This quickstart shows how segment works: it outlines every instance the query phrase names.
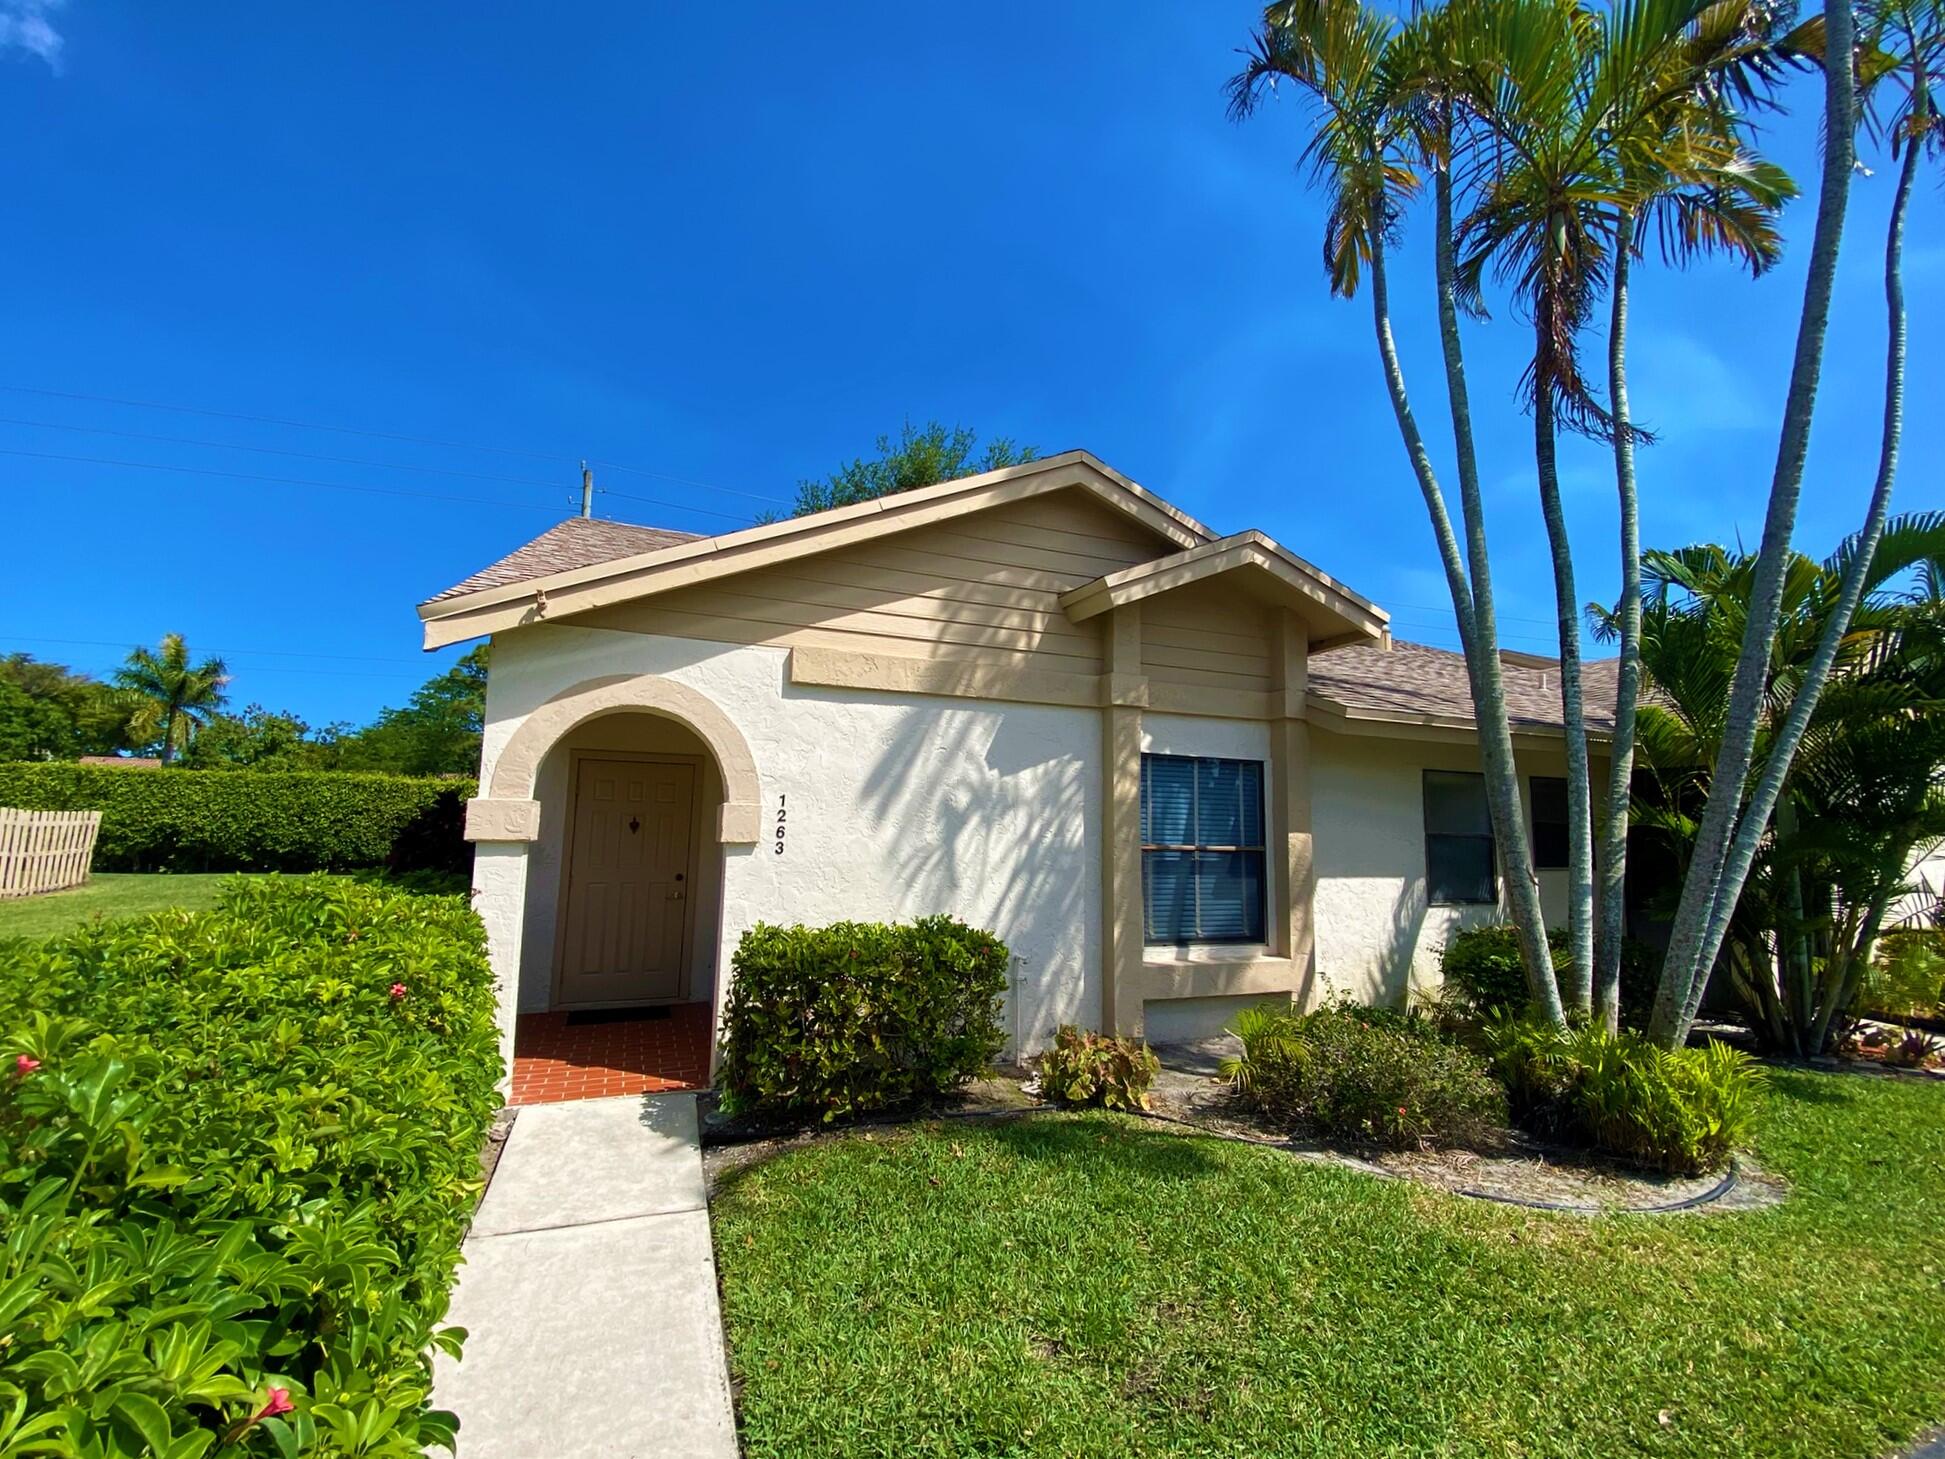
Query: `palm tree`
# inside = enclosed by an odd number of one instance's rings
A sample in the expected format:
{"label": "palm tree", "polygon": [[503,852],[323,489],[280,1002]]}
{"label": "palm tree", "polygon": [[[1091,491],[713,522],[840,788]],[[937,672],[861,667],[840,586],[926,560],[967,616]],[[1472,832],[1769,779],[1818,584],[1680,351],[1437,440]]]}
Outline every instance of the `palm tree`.
{"label": "palm tree", "polygon": [[224,686],[230,681],[223,660],[212,657],[192,666],[183,636],[165,633],[158,652],[141,646],[134,649],[115,677],[117,685],[132,700],[131,734],[142,741],[159,743],[162,762],[171,763],[186,746],[196,727],[214,717],[225,701]]}
{"label": "palm tree", "polygon": [[1452,314],[1443,338],[1467,523],[1471,575],[1409,397],[1390,321],[1386,248],[1397,227],[1399,209],[1420,187],[1412,158],[1424,159],[1437,132],[1415,107],[1424,31],[1404,41],[1389,20],[1355,0],[1296,0],[1269,6],[1244,68],[1229,83],[1231,116],[1243,120],[1285,80],[1316,105],[1316,123],[1301,159],[1328,198],[1323,257],[1334,294],[1351,298],[1368,269],[1374,333],[1394,416],[1433,528],[1466,660],[1501,871],[1535,1009],[1555,1022],[1564,1021],[1520,804],[1493,620],[1483,518],[1452,300],[1450,177],[1443,169],[1436,176],[1441,239],[1437,252],[1442,314]]}
{"label": "palm tree", "polygon": [[[1690,877],[1671,941],[1670,961],[1652,1030],[1669,1040],[1684,1037],[1698,1010],[1708,976],[1730,927],[1743,886],[1758,856],[1768,819],[1778,806],[1793,758],[1812,724],[1820,695],[1834,670],[1856,606],[1862,601],[1895,484],[1901,436],[1907,324],[1903,299],[1902,250],[1905,219],[1920,157],[1942,150],[1938,91],[1945,82],[1945,23],[1937,0],[1883,0],[1860,7],[1866,28],[1858,44],[1851,43],[1849,11],[1799,28],[1801,50],[1822,61],[1827,93],[1844,92],[1850,123],[1840,136],[1834,129],[1836,101],[1827,104],[1826,153],[1853,159],[1858,92],[1894,95],[1887,124],[1873,105],[1861,115],[1875,133],[1888,136],[1891,154],[1902,160],[1887,234],[1884,273],[1888,328],[1884,418],[1877,475],[1864,523],[1849,548],[1842,586],[1816,652],[1806,666],[1774,750],[1745,807],[1740,802],[1721,811],[1727,827],[1715,827],[1722,850],[1702,868],[1713,880]],[[1687,980],[1679,1005],[1664,1008],[1677,976]],[[1735,686],[1741,692],[1751,649],[1747,636]],[[1853,65],[1833,65],[1831,55],[1852,56]],[[1796,481],[1801,479],[1801,451],[1795,462]]]}
{"label": "palm tree", "polygon": [[[1597,984],[1592,804],[1582,682],[1578,592],[1558,483],[1557,434],[1561,427],[1614,439],[1621,504],[1623,583],[1634,579],[1638,546],[1633,462],[1634,426],[1599,404],[1580,364],[1580,341],[1601,291],[1614,282],[1609,381],[1617,407],[1625,413],[1625,310],[1636,215],[1655,205],[1676,215],[1662,230],[1664,255],[1672,260],[1706,246],[1734,247],[1757,272],[1778,256],[1775,211],[1793,190],[1783,172],[1742,149],[1726,99],[1747,89],[1749,74],[1771,65],[1753,3],[1665,0],[1593,12],[1573,0],[1516,0],[1470,7],[1452,57],[1453,77],[1481,133],[1471,145],[1478,197],[1462,228],[1461,289],[1477,309],[1486,270],[1511,286],[1534,331],[1535,351],[1525,381],[1533,416],[1536,470],[1554,568],[1568,773],[1570,1005],[1589,1011]],[[1610,910],[1600,991],[1603,1015],[1618,1016],[1620,886],[1624,871],[1624,806],[1635,688],[1632,632],[1625,632],[1616,718],[1621,732],[1614,759],[1622,792],[1610,788],[1602,903]]]}
{"label": "palm tree", "polygon": [[[1745,815],[1742,791],[1754,760],[1770,652],[1780,619],[1784,583],[1820,377],[1824,344],[1855,156],[1854,135],[1857,111],[1853,19],[1848,2],[1828,6],[1821,19],[1824,91],[1823,168],[1795,352],[1763,533],[1752,577],[1749,609],[1728,697],[1724,733],[1711,774],[1711,792],[1697,829],[1694,852],[1671,930],[1669,946],[1649,1028],[1650,1037],[1671,1048],[1684,1041],[1700,1003],[1714,955],[1735,906],[1769,812],[1754,801]],[[1806,720],[1820,685],[1812,674],[1800,690]],[[1789,749],[1785,746],[1770,762],[1779,776],[1788,770]],[[1859,547],[1866,561],[1873,541],[1868,529]]]}

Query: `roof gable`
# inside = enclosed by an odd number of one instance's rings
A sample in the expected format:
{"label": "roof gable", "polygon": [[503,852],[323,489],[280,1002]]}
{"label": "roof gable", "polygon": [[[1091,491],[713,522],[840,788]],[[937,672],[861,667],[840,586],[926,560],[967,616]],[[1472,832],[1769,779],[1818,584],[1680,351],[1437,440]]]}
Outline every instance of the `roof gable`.
{"label": "roof gable", "polygon": [[1252,530],[1205,542],[1167,556],[1111,573],[1064,594],[1060,601],[1068,616],[1078,622],[1120,606],[1131,604],[1196,583],[1220,580],[1269,603],[1292,608],[1304,619],[1316,647],[1388,638],[1388,614],[1260,532]]}
{"label": "roof gable", "polygon": [[[644,551],[513,578],[521,566],[547,566],[549,554],[541,549],[549,534],[419,607],[427,649],[517,626],[625,602],[947,520],[989,507],[1063,490],[1082,489],[1155,533],[1159,544],[1188,549],[1214,539],[1211,530],[1085,452],[1076,451],[862,503],[713,537],[683,538],[664,544],[644,544]],[[478,582],[501,568],[506,581]]]}

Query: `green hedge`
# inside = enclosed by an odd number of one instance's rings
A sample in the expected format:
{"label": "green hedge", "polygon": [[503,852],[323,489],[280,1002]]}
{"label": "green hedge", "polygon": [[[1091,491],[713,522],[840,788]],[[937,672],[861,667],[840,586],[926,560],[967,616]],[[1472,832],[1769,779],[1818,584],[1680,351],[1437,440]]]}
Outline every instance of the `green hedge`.
{"label": "green hedge", "polygon": [[464,870],[471,860],[462,834],[463,802],[476,792],[472,781],[343,772],[294,772],[147,770],[56,763],[0,762],[0,806],[31,810],[101,810],[103,817],[94,868],[107,871],[284,871],[339,870],[386,865],[398,870]]}
{"label": "green hedge", "polygon": [[451,1417],[429,1411],[430,1347],[454,1348],[459,1333],[441,1331],[463,1230],[481,1184],[478,1152],[496,1106],[500,1064],[483,930],[461,897],[418,897],[339,879],[267,879],[228,888],[219,909],[104,923],[51,942],[0,946],[0,1400],[0,1452],[191,1458],[205,1454],[414,1456],[452,1440]]}
{"label": "green hedge", "polygon": [[757,924],[744,934],[735,953],[720,1075],[725,1107],[731,1112],[829,1121],[944,1092],[982,1072],[1005,1044],[999,1021],[1011,954],[995,936],[942,915],[905,925],[840,923],[818,929]]}
{"label": "green hedge", "polygon": [[1431,1021],[1415,1013],[1338,1002],[1305,1014],[1266,1004],[1242,1011],[1232,1029],[1242,1043],[1242,1055],[1225,1061],[1223,1070],[1249,1105],[1269,1121],[1285,1129],[1305,1129],[1328,1138],[1401,1149],[1472,1144],[1488,1138],[1504,1123],[1506,1100],[1480,1057],[1442,1038]]}

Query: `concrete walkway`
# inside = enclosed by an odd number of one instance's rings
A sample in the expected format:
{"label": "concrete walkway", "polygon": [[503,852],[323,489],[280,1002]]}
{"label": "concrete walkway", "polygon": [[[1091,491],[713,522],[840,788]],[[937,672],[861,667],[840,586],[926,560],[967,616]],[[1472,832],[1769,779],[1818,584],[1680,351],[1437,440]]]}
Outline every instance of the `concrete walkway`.
{"label": "concrete walkway", "polygon": [[669,1094],[522,1107],[463,1249],[465,1257],[448,1322],[468,1329],[462,1362],[435,1357],[434,1404],[460,1416],[457,1459],[733,1459],[737,1453],[703,1180],[694,1094]]}

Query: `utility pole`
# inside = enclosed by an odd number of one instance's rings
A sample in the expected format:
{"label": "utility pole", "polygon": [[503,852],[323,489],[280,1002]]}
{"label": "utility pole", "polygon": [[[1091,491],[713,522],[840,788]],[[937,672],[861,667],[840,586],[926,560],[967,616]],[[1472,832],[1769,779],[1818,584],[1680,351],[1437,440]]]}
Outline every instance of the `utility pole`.
{"label": "utility pole", "polygon": [[585,519],[592,517],[593,474],[585,459],[582,463],[582,476],[581,517]]}

